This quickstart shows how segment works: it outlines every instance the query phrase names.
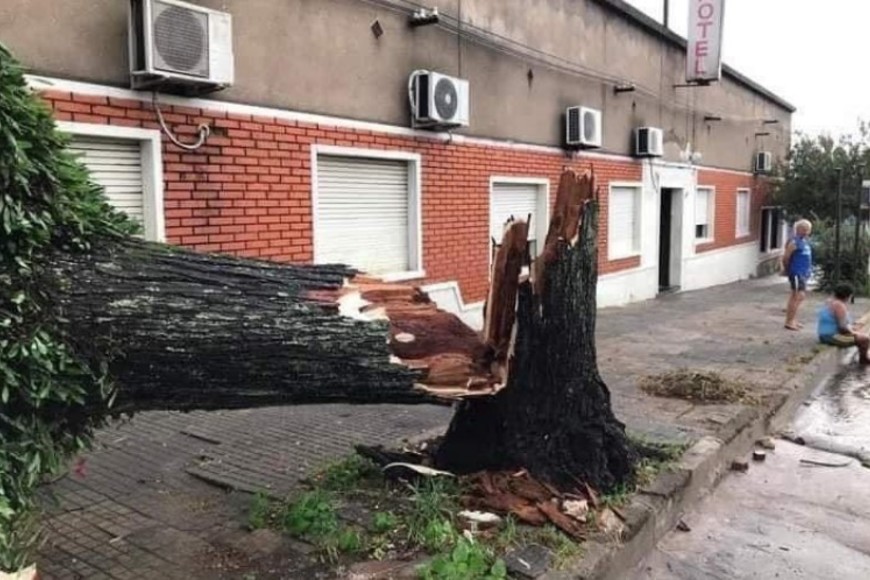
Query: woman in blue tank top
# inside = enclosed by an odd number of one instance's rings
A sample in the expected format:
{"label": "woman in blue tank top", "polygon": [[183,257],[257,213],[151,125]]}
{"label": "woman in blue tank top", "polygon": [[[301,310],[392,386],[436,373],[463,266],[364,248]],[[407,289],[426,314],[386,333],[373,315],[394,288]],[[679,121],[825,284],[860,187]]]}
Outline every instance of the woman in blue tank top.
{"label": "woman in blue tank top", "polygon": [[830,299],[819,309],[817,330],[820,342],[840,347],[858,346],[860,364],[868,364],[868,347],[870,347],[870,337],[857,331],[859,325],[853,324],[852,319],[848,311],[847,303],[853,295],[853,290],[850,284],[839,284],[834,291],[834,296]]}
{"label": "woman in blue tank top", "polygon": [[811,223],[807,220],[800,220],[795,225],[795,237],[787,244],[782,261],[782,270],[789,280],[791,291],[787,305],[785,327],[786,329],[796,331],[804,326],[796,320],[800,305],[804,300],[808,281],[812,273],[812,249],[809,239],[812,228]]}

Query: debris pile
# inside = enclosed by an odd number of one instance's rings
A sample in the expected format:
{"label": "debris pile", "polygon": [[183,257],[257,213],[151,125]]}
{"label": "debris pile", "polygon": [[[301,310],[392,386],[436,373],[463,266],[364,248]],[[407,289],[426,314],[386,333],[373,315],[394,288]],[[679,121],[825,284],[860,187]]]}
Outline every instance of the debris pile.
{"label": "debris pile", "polygon": [[544,482],[534,479],[525,469],[517,472],[483,472],[471,475],[463,479],[463,495],[461,499],[463,505],[471,509],[490,510],[498,513],[511,514],[520,521],[530,525],[539,526],[549,522],[574,539],[581,540],[585,539],[590,523],[594,523],[595,515],[592,511],[600,507],[598,496],[595,491],[585,485],[571,492],[562,492]]}
{"label": "debris pile", "polygon": [[757,397],[749,392],[748,388],[742,383],[724,378],[716,372],[697,370],[680,369],[656,375],[647,376],[641,379],[640,388],[648,394],[661,397],[677,398],[700,403],[735,403],[754,404],[758,403]]}

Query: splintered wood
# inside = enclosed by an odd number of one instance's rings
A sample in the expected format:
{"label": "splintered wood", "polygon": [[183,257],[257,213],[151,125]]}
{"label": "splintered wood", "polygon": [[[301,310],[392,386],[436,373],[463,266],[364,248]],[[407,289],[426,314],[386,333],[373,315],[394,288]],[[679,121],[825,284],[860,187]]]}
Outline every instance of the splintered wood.
{"label": "splintered wood", "polygon": [[568,170],[562,176],[542,256],[534,261],[529,254],[529,219],[511,218],[505,225],[503,238],[494,251],[491,270],[491,281],[484,311],[484,328],[482,334],[471,329],[456,316],[441,310],[420,289],[410,285],[387,283],[373,277],[358,275],[348,280],[341,290],[313,293],[308,297],[327,306],[336,307],[343,316],[364,321],[385,321],[389,326],[389,346],[393,362],[422,373],[415,388],[436,397],[452,399],[494,395],[507,385],[515,346],[519,289],[531,277],[537,295],[544,289],[547,265],[556,259],[561,245],[576,244],[584,206],[594,196],[595,188],[591,175],[580,176]]}
{"label": "splintered wood", "polygon": [[419,289],[411,286],[386,283],[370,277],[356,276],[345,285],[338,300],[340,311],[349,316],[364,320],[383,320],[389,324],[389,346],[395,363],[422,372],[417,387],[437,397],[449,398],[490,395],[498,391],[504,384],[491,370],[492,350],[479,334],[462,322],[457,316],[441,310]]}
{"label": "splintered wood", "polygon": [[587,527],[587,518],[593,518],[592,510],[599,506],[597,494],[587,486],[583,485],[572,492],[560,492],[556,488],[534,478],[524,471],[514,473],[502,472],[482,472],[465,478],[466,491],[462,498],[463,505],[468,508],[513,515],[519,520],[527,524],[537,526],[550,522],[572,538],[580,540],[585,538]]}

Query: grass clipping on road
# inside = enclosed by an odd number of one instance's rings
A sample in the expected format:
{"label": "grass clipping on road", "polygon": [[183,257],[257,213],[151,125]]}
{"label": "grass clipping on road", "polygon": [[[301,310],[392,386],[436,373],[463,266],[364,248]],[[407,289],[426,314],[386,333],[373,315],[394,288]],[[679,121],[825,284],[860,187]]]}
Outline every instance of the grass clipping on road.
{"label": "grass clipping on road", "polygon": [[640,382],[641,389],[648,394],[660,397],[677,398],[699,403],[731,403],[758,404],[757,396],[749,392],[748,388],[743,383],[727,379],[715,372],[699,370],[680,369],[656,375],[650,375],[642,378]]}

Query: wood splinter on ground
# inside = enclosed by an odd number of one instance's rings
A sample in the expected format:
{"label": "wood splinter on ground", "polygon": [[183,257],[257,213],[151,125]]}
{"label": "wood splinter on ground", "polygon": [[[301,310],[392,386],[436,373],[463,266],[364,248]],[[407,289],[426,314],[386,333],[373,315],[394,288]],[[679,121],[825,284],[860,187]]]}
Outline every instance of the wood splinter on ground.
{"label": "wood splinter on ground", "polygon": [[585,495],[585,490],[576,490],[572,493],[561,492],[549,485],[533,478],[525,471],[515,473],[501,472],[483,472],[469,476],[464,481],[465,486],[461,501],[468,509],[487,510],[514,515],[521,522],[535,526],[539,526],[549,522],[574,539],[581,540],[586,538],[585,518],[571,516],[565,503],[581,501],[591,502],[593,497]]}

